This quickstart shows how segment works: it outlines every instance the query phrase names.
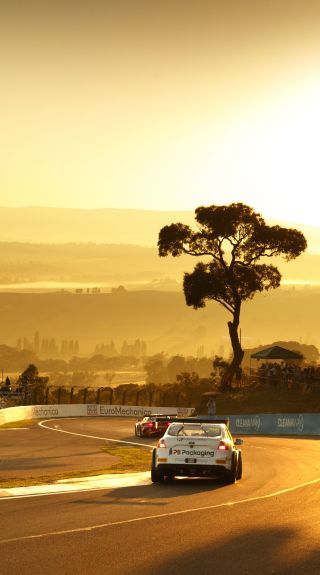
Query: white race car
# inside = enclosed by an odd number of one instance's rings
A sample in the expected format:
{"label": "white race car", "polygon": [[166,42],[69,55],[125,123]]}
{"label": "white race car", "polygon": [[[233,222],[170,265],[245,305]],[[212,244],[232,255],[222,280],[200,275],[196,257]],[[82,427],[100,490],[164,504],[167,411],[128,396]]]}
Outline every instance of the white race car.
{"label": "white race car", "polygon": [[152,452],[151,481],[157,483],[162,483],[165,478],[171,479],[175,476],[211,477],[221,477],[225,483],[234,483],[242,477],[242,454],[238,446],[243,443],[242,438],[234,440],[228,428],[227,421],[209,419],[185,418],[172,422]]}

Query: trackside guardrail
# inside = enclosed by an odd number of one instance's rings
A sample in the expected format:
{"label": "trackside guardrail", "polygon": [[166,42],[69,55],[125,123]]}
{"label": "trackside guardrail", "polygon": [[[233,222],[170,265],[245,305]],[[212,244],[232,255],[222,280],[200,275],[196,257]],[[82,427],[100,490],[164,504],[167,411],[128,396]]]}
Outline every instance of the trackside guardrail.
{"label": "trackside guardrail", "polygon": [[118,405],[84,404],[77,404],[71,405],[57,404],[55,405],[49,405],[21,406],[5,408],[0,411],[0,425],[11,422],[32,419],[56,418],[71,417],[134,417],[138,418],[155,413],[168,414],[191,415],[195,408],[172,407],[154,406],[150,407],[146,406]]}
{"label": "trackside guardrail", "polygon": [[223,416],[219,414],[219,418],[228,417],[230,429],[233,435],[283,435],[320,436],[320,413],[310,413],[306,414],[288,413],[285,414],[280,413],[276,414],[266,414],[234,415]]}
{"label": "trackside guardrail", "polygon": [[[132,417],[139,418],[152,413],[172,414],[176,413],[181,416],[193,415],[194,408],[151,406],[112,405],[90,404],[58,404],[52,405],[22,406],[5,408],[0,411],[0,425],[11,422],[30,419],[60,418],[67,417]],[[279,413],[277,414],[245,414],[233,415],[219,414],[215,417],[221,419],[228,418],[231,432],[238,435],[283,435],[320,436],[320,413],[299,414],[295,413],[285,414]]]}

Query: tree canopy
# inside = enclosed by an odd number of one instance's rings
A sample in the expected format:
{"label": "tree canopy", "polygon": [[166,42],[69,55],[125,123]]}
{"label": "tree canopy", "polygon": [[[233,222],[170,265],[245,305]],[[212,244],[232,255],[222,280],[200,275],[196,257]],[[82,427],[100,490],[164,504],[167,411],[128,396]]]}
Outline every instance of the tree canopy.
{"label": "tree canopy", "polygon": [[161,258],[170,254],[175,258],[183,254],[205,258],[196,265],[193,272],[184,274],[183,288],[187,305],[197,309],[205,306],[206,300],[215,300],[232,314],[232,321],[227,322],[234,356],[225,373],[224,382],[226,386],[230,385],[234,374],[241,364],[243,353],[238,333],[240,318],[241,302],[252,299],[255,293],[280,287],[281,273],[272,263],[261,263],[260,259],[281,256],[288,262],[299,256],[307,247],[306,239],[300,231],[292,228],[285,228],[278,225],[269,226],[259,213],[255,212],[253,208],[241,203],[233,203],[229,205],[200,207],[195,210],[196,230],[192,230],[189,226],[179,223],[173,223],[162,228],[159,233],[158,247]]}

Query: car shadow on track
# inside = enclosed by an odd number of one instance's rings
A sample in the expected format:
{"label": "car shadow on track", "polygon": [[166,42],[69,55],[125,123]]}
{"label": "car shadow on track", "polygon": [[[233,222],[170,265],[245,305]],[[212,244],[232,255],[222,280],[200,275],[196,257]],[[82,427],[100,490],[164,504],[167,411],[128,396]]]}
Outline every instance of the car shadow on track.
{"label": "car shadow on track", "polygon": [[[94,499],[94,504],[112,504],[116,505],[123,504],[127,505],[129,504],[143,506],[157,506],[164,507],[169,503],[170,499],[174,499],[203,494],[203,493],[217,491],[226,487],[217,479],[176,478],[170,481],[166,481],[162,484],[154,484],[119,487],[106,492],[104,495]],[[76,502],[79,503],[90,504],[93,500],[87,498]]]}

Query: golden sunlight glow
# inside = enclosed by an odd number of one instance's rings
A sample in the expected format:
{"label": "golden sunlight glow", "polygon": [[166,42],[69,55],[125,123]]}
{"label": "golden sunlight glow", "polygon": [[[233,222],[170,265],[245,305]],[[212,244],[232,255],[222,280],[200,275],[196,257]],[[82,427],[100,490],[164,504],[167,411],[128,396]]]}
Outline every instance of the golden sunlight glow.
{"label": "golden sunlight glow", "polygon": [[91,3],[78,2],[76,12],[66,3],[35,0],[30,10],[21,6],[17,12],[14,2],[1,10],[0,55],[3,85],[0,119],[2,128],[0,137],[2,206],[32,205],[89,208],[107,207],[158,210],[193,210],[199,205],[220,204],[241,201],[250,205],[267,218],[319,225],[315,204],[320,186],[320,174],[318,168],[320,87],[318,81],[320,42],[318,31],[320,5],[312,0],[305,0],[303,7],[286,0],[271,1],[266,4],[248,0],[223,2],[205,0],[184,3],[184,11],[179,9],[180,3],[164,3],[157,7],[145,0],[102,3],[96,0]]}

